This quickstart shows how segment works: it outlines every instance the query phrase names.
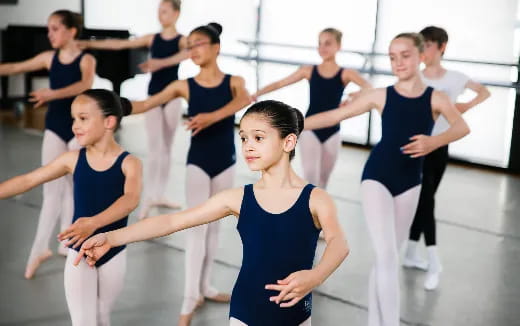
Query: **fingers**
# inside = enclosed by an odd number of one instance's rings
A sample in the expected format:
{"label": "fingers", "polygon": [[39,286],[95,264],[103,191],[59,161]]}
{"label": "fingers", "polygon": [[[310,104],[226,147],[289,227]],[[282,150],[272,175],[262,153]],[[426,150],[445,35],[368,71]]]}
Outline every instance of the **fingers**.
{"label": "fingers", "polygon": [[75,236],[64,244],[68,247],[74,244],[80,239],[80,235],[77,235]]}
{"label": "fingers", "polygon": [[288,285],[286,285],[269,284],[265,286],[265,289],[270,290],[277,291],[281,291]]}
{"label": "fingers", "polygon": [[86,237],[80,237],[79,239],[73,247],[75,249],[81,246],[81,245],[86,239]]}
{"label": "fingers", "polygon": [[73,265],[76,266],[80,263],[81,259],[85,254],[85,250],[82,248],[79,252],[74,261],[73,260]]}
{"label": "fingers", "polygon": [[280,304],[281,309],[282,308],[291,307],[293,306],[301,300],[301,297],[296,297],[289,302]]}
{"label": "fingers", "polygon": [[287,285],[280,293],[279,295],[273,298],[272,296],[269,300],[274,301],[278,304],[283,301],[283,298],[289,294],[294,288],[295,287],[291,285]]}

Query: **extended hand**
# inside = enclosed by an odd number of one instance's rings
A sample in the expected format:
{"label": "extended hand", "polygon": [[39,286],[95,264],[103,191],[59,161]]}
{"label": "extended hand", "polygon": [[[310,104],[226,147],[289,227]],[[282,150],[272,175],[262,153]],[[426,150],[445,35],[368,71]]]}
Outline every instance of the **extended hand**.
{"label": "extended hand", "polygon": [[138,65],[142,72],[150,72],[152,73],[159,70],[163,68],[163,67],[162,63],[160,59],[150,59]]}
{"label": "extended hand", "polygon": [[77,248],[91,235],[96,231],[97,227],[94,222],[92,218],[87,217],[83,217],[78,219],[66,230],[62,232],[58,236],[59,241],[68,240],[65,246],[69,246],[74,244],[73,248]]}
{"label": "extended hand", "polygon": [[189,121],[185,122],[186,127],[188,130],[192,130],[192,136],[194,136],[204,129],[216,122],[216,121],[213,114],[211,113],[200,113],[190,119]]}
{"label": "extended hand", "polygon": [[302,270],[291,274],[283,280],[279,280],[276,284],[269,284],[265,286],[265,289],[270,290],[280,291],[280,295],[276,296],[270,297],[270,301],[274,301],[282,307],[292,307],[315,288],[319,283],[312,270]]}
{"label": "extended hand", "polygon": [[37,108],[52,99],[53,93],[53,89],[44,88],[32,92],[28,95],[30,95],[29,101],[35,103],[33,108]]}
{"label": "extended hand", "polygon": [[85,242],[82,246],[76,258],[73,263],[76,267],[78,265],[82,257],[85,256],[86,258],[86,263],[91,266],[94,266],[96,262],[105,254],[108,252],[111,247],[109,243],[107,238],[106,233],[101,233],[92,237]]}
{"label": "extended hand", "polygon": [[424,135],[416,135],[410,138],[411,142],[401,148],[402,152],[405,154],[410,155],[411,158],[415,158],[427,155],[438,147],[435,142],[433,137]]}

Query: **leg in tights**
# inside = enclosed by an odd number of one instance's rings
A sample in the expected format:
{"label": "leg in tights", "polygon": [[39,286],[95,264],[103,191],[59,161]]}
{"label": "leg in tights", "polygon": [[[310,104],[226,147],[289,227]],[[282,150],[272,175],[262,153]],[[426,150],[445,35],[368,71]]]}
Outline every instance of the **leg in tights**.
{"label": "leg in tights", "polygon": [[415,212],[420,191],[420,186],[415,187],[394,198],[384,185],[374,180],[364,180],[361,186],[362,202],[368,230],[374,247],[375,255],[375,264],[370,274],[369,289],[369,326],[398,326],[400,307],[399,302],[398,255],[399,243],[405,239],[408,234],[410,225]]}
{"label": "leg in tights", "polygon": [[325,143],[321,144],[321,163],[320,180],[319,187],[326,189],[328,184],[329,178],[336,163],[340,147],[341,141],[340,133],[337,132],[325,141]]}
{"label": "leg in tights", "polygon": [[315,134],[311,131],[303,131],[300,137],[300,148],[302,156],[302,163],[304,176],[306,180],[310,183],[315,185],[321,187],[320,182],[321,160],[317,159],[322,156],[321,152],[322,148],[319,140]]}
{"label": "leg in tights", "polygon": [[[193,312],[202,296],[210,296],[214,295],[216,291],[210,288],[209,282],[211,267],[217,246],[218,236],[218,224],[213,223],[208,225],[203,225],[188,229],[186,233],[187,240],[186,244],[185,273],[185,282],[184,301],[181,310],[181,314],[185,315]],[[220,191],[231,187],[234,171],[234,167],[230,167],[219,175],[212,179],[199,167],[191,164],[187,166],[186,179],[186,195],[188,207],[192,207],[197,205],[208,199],[215,192]]]}
{"label": "leg in tights", "polygon": [[[214,297],[219,294],[217,290],[211,286],[211,274],[213,263],[218,247],[218,238],[220,225],[218,221],[208,225],[207,239],[206,244],[206,256],[204,260],[201,279],[201,286],[202,294],[206,297]],[[233,186],[233,182],[235,173],[235,166],[232,166],[215,177],[211,180],[211,192],[210,197],[224,190],[229,189]]]}
{"label": "leg in tights", "polygon": [[[63,193],[60,223],[60,231],[63,231],[68,228],[71,224],[74,211],[73,192],[73,182],[72,175],[67,175],[63,177],[65,180],[65,187]],[[68,151],[79,150],[81,147],[74,137],[68,144]],[[67,257],[68,250],[65,246],[61,244],[58,248],[58,252],[62,255]]]}
{"label": "leg in tights", "polygon": [[145,185],[144,198],[145,203],[159,200],[158,199],[158,195],[157,188],[159,184],[161,160],[164,159],[163,155],[165,151],[164,138],[163,107],[155,107],[145,113],[145,122],[147,134],[148,154]]}
{"label": "leg in tights", "polygon": [[66,299],[72,321],[72,326],[110,326],[110,313],[117,297],[123,288],[126,269],[126,250],[122,251],[99,268],[93,268],[87,265],[83,259],[77,267],[72,264],[77,255],[76,251],[69,249],[69,254],[66,261],[64,277]]}
{"label": "leg in tights", "polygon": [[[36,235],[32,246],[25,273],[25,278],[32,278],[40,264],[52,254],[49,248],[49,244],[52,233],[61,213],[64,217],[69,213],[72,220],[71,208],[71,196],[64,196],[67,185],[67,180],[65,176],[43,184],[43,200],[38,223]],[[43,139],[42,150],[42,165],[48,164],[60,155],[68,150],[67,144],[53,132],[49,130],[45,130]],[[69,212],[61,212],[64,205],[69,208]],[[64,197],[68,200],[65,204]]]}
{"label": "leg in tights", "polygon": [[97,325],[97,291],[98,287],[97,270],[87,265],[83,258],[78,266],[73,266],[73,262],[77,255],[75,250],[69,249],[69,253],[65,264],[64,277],[65,292],[66,300],[73,326],[93,326]]}
{"label": "leg in tights", "polygon": [[110,260],[98,268],[97,267],[98,277],[97,319],[99,326],[110,326],[110,314],[116,300],[123,288],[126,271],[127,253],[126,249],[119,253]]}
{"label": "leg in tights", "polygon": [[165,196],[165,192],[169,178],[171,166],[171,150],[176,130],[181,118],[182,108],[180,99],[176,99],[167,103],[162,111],[163,116],[162,120],[163,126],[163,141],[162,139],[163,147],[163,152],[160,160],[158,185],[157,186],[157,195],[159,200],[166,201]]}

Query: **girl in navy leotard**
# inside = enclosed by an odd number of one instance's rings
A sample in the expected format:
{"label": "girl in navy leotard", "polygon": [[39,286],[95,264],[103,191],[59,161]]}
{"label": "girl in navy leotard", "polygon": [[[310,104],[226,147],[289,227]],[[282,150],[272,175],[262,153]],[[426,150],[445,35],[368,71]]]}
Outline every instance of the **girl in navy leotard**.
{"label": "girl in navy leotard", "polygon": [[83,261],[77,267],[73,266],[72,261],[76,259],[80,245],[93,234],[114,230],[126,226],[128,214],[136,207],[139,201],[141,185],[141,163],[137,158],[129,154],[115,141],[114,136],[123,115],[129,113],[131,109],[129,101],[118,97],[114,92],[100,89],[90,89],[75,98],[72,104],[73,132],[82,149],[66,152],[50,163],[27,174],[19,176],[0,184],[0,198],[10,197],[27,191],[34,187],[67,174],[73,175],[74,185],[74,222],[69,228],[59,234],[59,239],[69,246],[64,275],[65,294],[73,326],[84,325],[101,326],[110,325],[110,311],[123,286],[126,267],[126,251],[124,246],[113,247],[109,253],[92,268]]}
{"label": "girl in navy leotard", "polygon": [[[82,17],[78,14],[65,10],[59,10],[50,15],[48,22],[48,36],[53,50],[43,52],[31,59],[17,63],[0,64],[0,75],[8,75],[44,69],[49,70],[50,88],[40,89],[32,92],[30,101],[34,102],[35,109],[48,102],[42,146],[42,165],[46,165],[63,153],[69,150],[78,148],[77,142],[73,138],[70,106],[74,97],[92,86],[95,73],[96,60],[91,55],[83,53],[73,40],[79,36],[82,26]],[[72,183],[70,175],[45,184],[43,188],[43,200],[37,230],[25,272],[26,279],[32,278],[40,264],[52,255],[48,245],[56,223],[61,215],[61,230],[65,229],[71,222],[73,212]],[[66,255],[67,249],[60,247],[60,253]]]}
{"label": "girl in navy leotard", "polygon": [[[423,49],[422,37],[414,32],[397,35],[390,44],[389,52],[393,74],[398,78],[397,83],[386,88],[379,88],[362,93],[356,100],[335,110],[313,116],[306,120],[306,128],[313,129],[334,125],[340,121],[366,112],[375,107],[382,115],[382,138],[372,151],[363,171],[361,189],[362,203],[369,233],[374,246],[376,262],[370,276],[369,293],[369,325],[399,326],[400,322],[399,312],[398,251],[402,243],[407,237],[416,210],[420,192],[423,156],[438,148],[462,137],[469,132],[467,125],[446,94],[434,90],[423,83],[419,74],[419,66]],[[435,119],[441,114],[450,122],[450,129],[436,136],[429,136]]]}
{"label": "girl in navy leotard", "polygon": [[[253,96],[253,99],[306,78],[309,82],[309,106],[306,117],[339,107],[344,89],[351,81],[362,88],[371,88],[370,84],[355,70],[341,68],[336,62],[336,54],[340,50],[342,34],[339,30],[332,28],[325,28],[319,35],[319,43],[318,52],[323,61],[317,66],[302,66],[297,71],[285,78],[268,85],[257,91]],[[330,127],[311,131],[304,131],[301,136],[302,165],[305,179],[318,186],[325,189],[336,161],[341,142],[339,131],[339,124]]]}
{"label": "girl in navy leotard", "polygon": [[[187,49],[187,38],[179,33],[175,27],[180,14],[181,0],[161,0],[158,10],[158,18],[163,30],[159,33],[145,35],[137,38],[121,40],[113,39],[91,41],[79,41],[79,45],[84,48],[118,50],[132,48],[146,47],[150,49],[150,59],[138,66],[145,72],[151,72],[152,74],[148,89],[148,95],[155,95],[161,91],[170,83],[178,79],[179,63],[188,58]],[[148,149],[144,188],[144,194],[138,218],[145,218],[152,206],[164,206],[172,208],[179,208],[179,206],[165,198],[165,192],[169,179],[171,149],[175,132],[180,120],[182,111],[181,99],[172,99],[167,102],[157,106],[145,113],[145,123],[147,135]]]}
{"label": "girl in navy leotard", "polygon": [[[212,222],[232,214],[238,218],[237,228],[243,243],[243,260],[240,272],[233,290],[230,309],[230,325],[268,326],[286,326],[311,325],[312,298],[311,293],[312,289],[325,281],[348,255],[348,247],[337,219],[335,206],[331,198],[324,190],[315,187],[296,175],[291,165],[298,137],[303,128],[303,115],[297,110],[277,101],[265,101],[254,104],[241,119],[239,135],[242,141],[242,153],[250,169],[261,172],[262,176],[256,183],[220,192],[198,206],[179,213],[159,216],[144,220],[121,230],[97,235],[83,244],[80,255],[86,255],[88,264],[95,264],[112,248],[129,243],[166,235],[177,231]],[[320,228],[324,230],[326,247],[320,262],[313,267],[313,260]]]}
{"label": "girl in navy leotard", "polygon": [[[186,80],[174,81],[159,93],[142,102],[133,102],[133,113],[143,112],[179,97],[187,99],[189,121],[186,126],[192,131],[191,142],[188,153],[186,179],[186,198],[188,207],[194,207],[218,192],[231,187],[233,183],[235,156],[234,133],[234,114],[251,102],[243,78],[224,74],[217,65],[217,59],[220,48],[220,34],[223,28],[218,24],[212,23],[193,29],[188,38],[188,47],[191,60],[201,68],[199,74]],[[220,293],[210,285],[211,269],[218,245],[218,223],[212,223],[188,230],[187,236],[185,273],[186,277],[184,298],[179,325],[188,325],[195,309],[205,298],[220,302],[229,302],[229,295]]]}

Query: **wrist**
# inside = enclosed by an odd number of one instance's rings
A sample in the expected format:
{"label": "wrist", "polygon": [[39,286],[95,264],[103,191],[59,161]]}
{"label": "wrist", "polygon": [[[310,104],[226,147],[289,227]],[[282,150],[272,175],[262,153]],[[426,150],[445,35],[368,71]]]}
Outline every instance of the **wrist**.
{"label": "wrist", "polygon": [[313,275],[314,285],[314,287],[320,286],[325,280],[326,278],[319,268],[319,266],[315,266],[317,267],[311,270],[310,270]]}

